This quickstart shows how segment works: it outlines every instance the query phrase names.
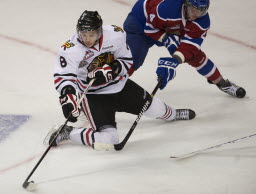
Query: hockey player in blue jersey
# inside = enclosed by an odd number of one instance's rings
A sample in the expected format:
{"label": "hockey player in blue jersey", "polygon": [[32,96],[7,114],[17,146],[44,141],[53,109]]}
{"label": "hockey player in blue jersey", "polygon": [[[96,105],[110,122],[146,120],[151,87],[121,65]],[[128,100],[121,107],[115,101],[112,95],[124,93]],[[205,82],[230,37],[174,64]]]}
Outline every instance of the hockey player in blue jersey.
{"label": "hockey player in blue jersey", "polygon": [[161,90],[165,87],[169,81],[175,77],[177,67],[183,63],[187,63],[196,69],[198,73],[205,77],[209,83],[214,84],[222,91],[239,98],[243,98],[246,94],[245,89],[224,78],[219,71],[217,67],[205,54],[201,49],[201,46],[207,34],[207,32],[210,27],[210,20],[208,10],[210,4],[210,0],[138,0],[127,17],[124,23],[124,29],[127,34],[127,42],[132,52],[134,64],[128,73],[131,76],[143,63],[150,47],[154,45],[166,47],[172,57],[164,57],[159,59],[157,70],[156,69],[157,76],[162,77],[162,81]]}

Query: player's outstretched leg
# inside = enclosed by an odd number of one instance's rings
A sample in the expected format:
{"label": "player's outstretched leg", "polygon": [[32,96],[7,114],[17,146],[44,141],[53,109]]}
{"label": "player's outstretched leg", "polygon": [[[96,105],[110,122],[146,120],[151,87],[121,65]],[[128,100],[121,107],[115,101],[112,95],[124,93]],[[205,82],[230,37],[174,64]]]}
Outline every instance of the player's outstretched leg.
{"label": "player's outstretched leg", "polygon": [[239,86],[228,80],[223,79],[221,74],[216,65],[210,59],[206,57],[205,53],[202,51],[201,51],[195,56],[194,56],[192,60],[188,62],[191,66],[195,67],[198,73],[203,76],[207,78],[208,82],[212,84],[216,84],[219,89],[224,92],[232,96],[239,98],[243,98],[246,94],[246,93],[245,89]]}
{"label": "player's outstretched leg", "polygon": [[145,116],[152,118],[160,119],[168,121],[183,120],[190,120],[194,118],[195,118],[196,114],[193,110],[189,109],[177,109],[173,108],[166,104],[158,98],[154,97],[150,106],[145,112]]}
{"label": "player's outstretched leg", "polygon": [[194,118],[195,118],[196,114],[193,110],[189,109],[176,109],[176,115],[175,120],[190,120]]}
{"label": "player's outstretched leg", "polygon": [[239,98],[243,98],[246,94],[246,93],[245,89],[239,86],[238,86],[232,82],[227,79],[226,80],[222,79],[218,84],[216,84],[219,89],[224,92],[231,95],[236,97]]}
{"label": "player's outstretched leg", "polygon": [[71,126],[65,126],[63,130],[58,135],[56,139],[55,140],[54,139],[57,133],[58,131],[62,126],[61,126],[57,129],[55,129],[49,132],[47,136],[49,137],[48,145],[49,144],[50,146],[50,143],[54,140],[54,142],[53,142],[52,146],[54,147],[58,146],[61,142],[66,141],[70,139],[70,133],[73,129],[73,127]]}

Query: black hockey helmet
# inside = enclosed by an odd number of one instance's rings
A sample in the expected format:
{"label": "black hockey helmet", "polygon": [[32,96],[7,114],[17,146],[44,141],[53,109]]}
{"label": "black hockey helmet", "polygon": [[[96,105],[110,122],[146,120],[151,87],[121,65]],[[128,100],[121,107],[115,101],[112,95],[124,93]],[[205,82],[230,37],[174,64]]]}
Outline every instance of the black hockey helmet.
{"label": "black hockey helmet", "polygon": [[97,11],[89,11],[85,10],[82,14],[78,20],[77,27],[77,31],[81,31],[81,32],[85,31],[89,31],[98,30],[101,28],[102,28],[103,21],[102,21],[101,17]]}

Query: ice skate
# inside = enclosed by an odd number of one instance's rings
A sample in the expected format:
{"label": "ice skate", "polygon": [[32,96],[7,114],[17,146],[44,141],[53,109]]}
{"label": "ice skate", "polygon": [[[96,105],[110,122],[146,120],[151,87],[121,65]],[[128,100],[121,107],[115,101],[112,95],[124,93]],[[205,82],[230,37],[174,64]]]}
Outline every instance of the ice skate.
{"label": "ice skate", "polygon": [[56,139],[55,140],[54,139],[57,134],[59,130],[62,126],[58,127],[60,128],[55,128],[48,133],[44,141],[44,144],[46,144],[46,143],[50,145],[53,140],[54,140],[55,141],[52,144],[53,147],[56,147],[57,146],[62,142],[70,139],[70,135],[69,137],[70,132],[74,129],[73,128],[72,126],[65,126],[63,130],[58,135]]}
{"label": "ice skate", "polygon": [[176,109],[176,116],[175,120],[190,120],[194,118],[195,118],[196,114],[193,110],[189,109]]}
{"label": "ice skate", "polygon": [[238,86],[232,82],[227,79],[228,80],[222,80],[220,84],[217,84],[217,87],[222,91],[226,93],[236,97],[239,98],[243,98],[246,94],[246,93],[245,89],[239,86]]}

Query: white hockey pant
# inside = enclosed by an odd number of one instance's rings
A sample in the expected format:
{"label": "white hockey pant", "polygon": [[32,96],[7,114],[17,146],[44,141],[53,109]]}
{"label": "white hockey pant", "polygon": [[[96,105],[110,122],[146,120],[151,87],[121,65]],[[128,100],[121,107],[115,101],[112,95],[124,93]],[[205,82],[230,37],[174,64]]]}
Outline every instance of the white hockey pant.
{"label": "white hockey pant", "polygon": [[[119,143],[119,139],[117,131],[117,129],[112,126],[104,126],[104,130],[103,128],[100,132],[96,132],[91,128],[75,128],[71,131],[70,136],[70,140],[75,143],[91,146],[94,142],[101,143],[111,144],[115,144]],[[170,121],[175,119],[176,115],[176,109],[173,108],[167,105],[159,99],[155,97],[154,97],[150,106],[147,111],[144,112],[144,115],[150,118],[157,119],[169,120]]]}
{"label": "white hockey pant", "polygon": [[112,144],[116,144],[119,143],[119,139],[117,131],[117,129],[112,126],[107,126],[109,127],[105,128],[99,132],[94,132],[92,128],[75,128],[71,131],[70,136],[70,140],[75,143],[90,146],[95,142],[98,143]]}

